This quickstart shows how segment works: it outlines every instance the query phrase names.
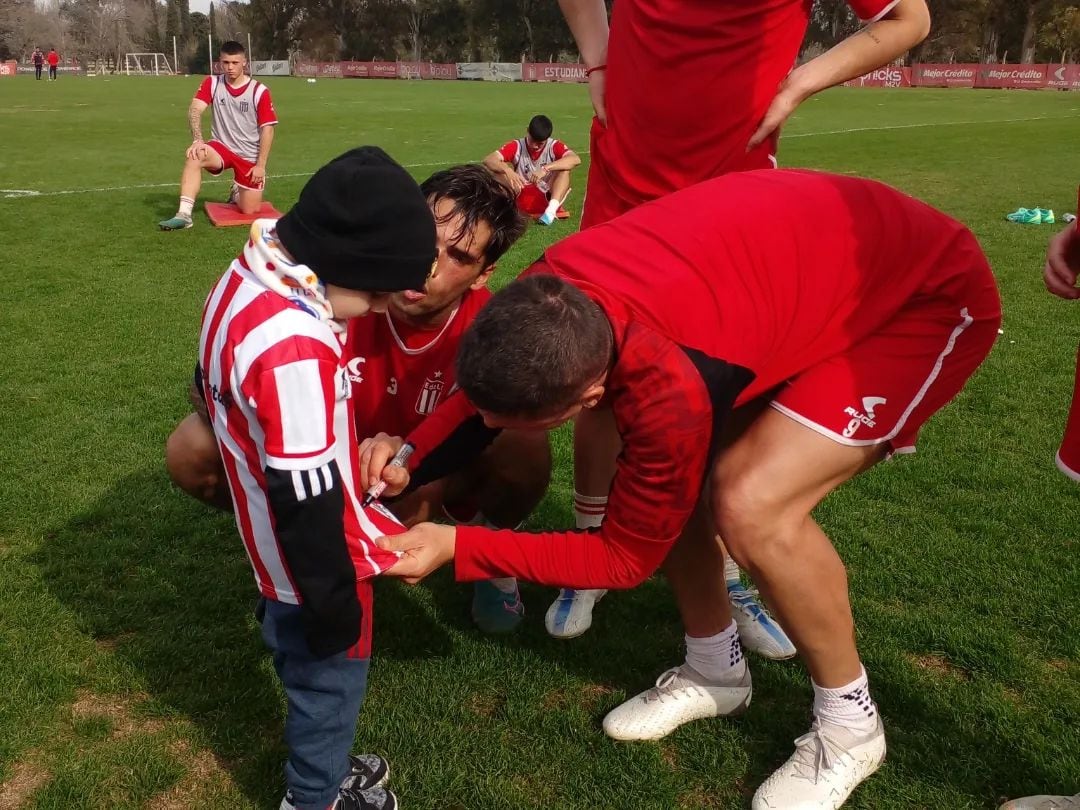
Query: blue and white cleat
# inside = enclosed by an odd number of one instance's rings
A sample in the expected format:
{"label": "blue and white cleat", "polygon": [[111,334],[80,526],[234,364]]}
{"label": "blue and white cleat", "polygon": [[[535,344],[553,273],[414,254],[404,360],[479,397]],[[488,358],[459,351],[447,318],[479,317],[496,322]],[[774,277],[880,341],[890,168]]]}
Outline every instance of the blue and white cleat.
{"label": "blue and white cleat", "polygon": [[776,620],[770,615],[761,602],[757,590],[747,588],[739,581],[729,581],[727,585],[728,595],[741,642],[744,647],[766,658],[777,660],[789,659],[797,654],[796,647]]}
{"label": "blue and white cleat", "polygon": [[561,639],[575,638],[585,633],[591,626],[594,605],[608,592],[604,589],[573,589],[565,588],[560,590],[559,595],[549,608],[545,616],[545,627],[550,636]]}

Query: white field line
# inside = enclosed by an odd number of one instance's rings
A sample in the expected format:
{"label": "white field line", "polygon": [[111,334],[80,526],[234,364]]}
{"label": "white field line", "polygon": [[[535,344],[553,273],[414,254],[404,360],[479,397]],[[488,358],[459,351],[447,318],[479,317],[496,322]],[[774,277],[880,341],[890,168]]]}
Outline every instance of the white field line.
{"label": "white field line", "polygon": [[[962,121],[936,122],[861,127],[788,134],[782,136],[783,140],[811,137],[839,135],[854,133],[938,127],[945,126],[970,126],[1065,119],[1073,118],[1076,116],[1037,116],[1033,117]],[[48,191],[39,191],[23,189],[0,189],[0,199],[25,199],[31,197],[53,197],[79,194],[111,192],[157,188],[178,187],[179,183],[175,180],[170,182],[127,185],[123,186],[82,188]],[[448,161],[404,164],[405,168],[427,168],[453,165]],[[268,175],[270,179],[281,178],[306,177],[312,175],[312,171],[308,172],[277,174]],[[205,183],[223,182],[224,177],[204,178]],[[580,150],[577,154],[588,155],[589,150]]]}

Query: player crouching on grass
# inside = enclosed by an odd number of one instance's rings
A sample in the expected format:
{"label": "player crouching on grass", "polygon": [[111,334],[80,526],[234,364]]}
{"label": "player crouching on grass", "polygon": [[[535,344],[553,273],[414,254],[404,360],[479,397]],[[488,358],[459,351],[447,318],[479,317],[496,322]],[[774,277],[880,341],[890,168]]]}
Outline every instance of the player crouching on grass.
{"label": "player crouching on grass", "polygon": [[[267,86],[245,74],[247,59],[244,47],[237,41],[227,41],[222,44],[219,56],[223,74],[205,78],[189,105],[188,119],[192,140],[181,177],[179,206],[174,217],[159,222],[159,229],[168,231],[191,228],[193,206],[200,189],[202,170],[218,176],[224,169],[232,169],[234,182],[229,199],[245,214],[256,214],[262,205],[267,165],[278,119]],[[203,142],[201,119],[205,109],[212,106],[211,141]]]}
{"label": "player crouching on grass", "polygon": [[[416,428],[456,386],[455,359],[464,331],[490,297],[486,285],[499,259],[520,236],[526,226],[510,193],[481,165],[459,165],[433,174],[420,187],[436,219],[438,260],[422,290],[408,290],[392,294],[386,313],[350,322],[345,348],[355,423],[370,434],[404,435]],[[532,431],[504,431],[473,464],[388,505],[397,518],[407,525],[445,516],[458,522],[513,529],[531,513],[546,491],[552,462],[546,434]],[[201,398],[193,397],[197,412],[183,419],[167,443],[167,465],[175,483],[194,497],[226,509],[231,508],[222,466]],[[472,607],[473,620],[485,632],[508,632],[520,623],[524,610],[515,578],[499,578],[475,583]]]}
{"label": "player crouching on grass", "polygon": [[484,159],[484,163],[516,196],[518,207],[526,214],[537,219],[542,225],[551,225],[559,214],[570,190],[570,172],[580,164],[580,157],[562,142],[552,137],[553,125],[548,116],[536,115],[529,122],[526,136],[507,143]]}
{"label": "player crouching on grass", "polygon": [[[674,193],[559,242],[517,280],[495,295],[466,333],[457,359],[460,391],[410,435],[412,483],[423,483],[446,438],[463,430],[550,430],[587,409],[609,410],[622,440],[605,521],[594,531],[528,533],[422,524],[379,543],[406,554],[391,573],[413,582],[453,559],[459,580],[508,575],[576,588],[630,588],[663,566],[674,592],[686,632],[686,661],[662,674],[654,686],[612,710],[603,723],[606,734],[618,740],[659,739],[690,720],[740,713],[750,704],[752,685],[725,588],[724,559],[715,536],[753,577],[795,642],[813,680],[814,718],[810,731],[796,740],[794,754],[755,791],[754,809],[836,810],[885,757],[885,732],[858,654],[844,565],[811,513],[829,492],[894,452],[912,452],[920,427],[957,394],[991,349],[1000,321],[1000,302],[992,273],[973,235],[961,224],[911,197],[871,180],[801,171],[765,170],[730,174]],[[382,476],[394,492],[410,482],[408,470],[385,466],[401,442],[384,440],[360,454],[363,480]],[[742,210],[772,210],[768,223],[741,216]]]}
{"label": "player crouching on grass", "polygon": [[203,396],[224,466],[239,529],[261,596],[257,616],[289,703],[285,724],[287,792],[280,810],[394,810],[397,798],[381,786],[389,772],[379,757],[349,755],[366,686],[371,644],[372,604],[370,578],[387,571],[398,558],[374,545],[375,538],[402,527],[377,509],[363,509],[357,476],[358,452],[343,345],[347,320],[384,311],[391,292],[421,287],[435,260],[435,230],[431,212],[415,181],[381,149],[362,146],[323,166],[306,184],[295,206],[281,220],[256,220],[243,251],[212,289],[205,305],[199,345]]}

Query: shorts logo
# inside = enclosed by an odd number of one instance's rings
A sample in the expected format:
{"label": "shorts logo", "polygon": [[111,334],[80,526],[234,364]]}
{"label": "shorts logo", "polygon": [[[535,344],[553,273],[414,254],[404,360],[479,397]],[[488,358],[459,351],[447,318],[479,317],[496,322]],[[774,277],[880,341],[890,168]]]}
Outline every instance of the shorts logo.
{"label": "shorts logo", "polygon": [[862,425],[872,428],[876,426],[876,407],[886,404],[887,399],[880,397],[863,397],[862,402],[862,412],[850,405],[843,412],[852,418],[842,433],[845,438],[852,438]]}
{"label": "shorts logo", "polygon": [[354,357],[349,360],[346,365],[346,375],[349,381],[358,385],[363,382],[362,372],[363,370],[362,366],[366,362],[366,358],[362,357]]}

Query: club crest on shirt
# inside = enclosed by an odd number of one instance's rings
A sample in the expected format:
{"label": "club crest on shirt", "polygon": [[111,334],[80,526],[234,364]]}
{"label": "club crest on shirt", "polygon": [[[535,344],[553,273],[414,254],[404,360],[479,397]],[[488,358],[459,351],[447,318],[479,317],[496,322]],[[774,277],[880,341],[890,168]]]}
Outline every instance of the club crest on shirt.
{"label": "club crest on shirt", "polygon": [[416,412],[423,415],[431,414],[439,402],[445,386],[441,371],[437,371],[426,379],[417,399],[415,408]]}

